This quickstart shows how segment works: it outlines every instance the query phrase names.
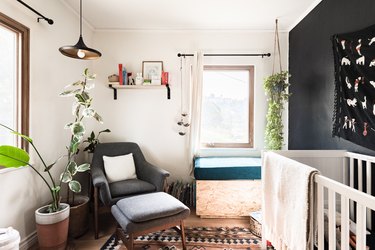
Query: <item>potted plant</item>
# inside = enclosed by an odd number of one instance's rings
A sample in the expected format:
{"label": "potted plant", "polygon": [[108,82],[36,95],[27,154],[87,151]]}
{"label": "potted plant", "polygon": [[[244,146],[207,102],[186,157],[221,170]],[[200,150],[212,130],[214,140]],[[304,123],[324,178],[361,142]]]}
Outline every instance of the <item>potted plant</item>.
{"label": "potted plant", "polygon": [[[89,170],[91,164],[85,163],[78,165],[75,161],[74,157],[77,152],[79,147],[83,140],[85,129],[83,122],[85,118],[93,118],[102,123],[102,119],[91,106],[92,99],[89,95],[88,90],[92,88],[94,84],[89,84],[88,81],[93,80],[96,76],[89,74],[88,69],[84,69],[84,81],[78,81],[66,87],[69,88],[59,95],[62,96],[74,96],[75,100],[73,104],[73,113],[75,120],[64,127],[71,130],[71,137],[69,145],[67,147],[67,162],[63,170],[58,179],[53,178],[51,170],[62,157],[51,164],[47,164],[35,145],[33,140],[28,136],[21,134],[0,123],[2,127],[6,128],[16,135],[20,136],[24,140],[28,142],[35,151],[42,164],[43,169],[39,172],[37,167],[30,163],[30,155],[24,150],[15,146],[3,145],[0,146],[0,165],[6,167],[16,167],[27,166],[31,167],[42,180],[50,191],[51,199],[51,203],[38,209],[35,211],[39,244],[41,249],[47,248],[50,249],[65,249],[67,242],[70,206],[61,202],[61,197],[60,193],[62,184],[66,183],[70,190],[75,193],[81,192],[81,184],[74,178],[77,173]],[[46,171],[46,175],[42,174]]]}
{"label": "potted plant", "polygon": [[264,83],[264,87],[266,94],[268,97],[268,112],[266,116],[267,121],[265,135],[266,148],[272,150],[280,150],[282,147],[284,139],[283,136],[283,132],[282,113],[284,108],[284,104],[288,99],[290,95],[287,90],[290,85],[287,80],[290,76],[287,71],[280,71],[282,72],[273,74],[265,79]]}
{"label": "potted plant", "polygon": [[[70,205],[70,217],[69,232],[69,236],[74,237],[72,238],[77,238],[83,235],[88,229],[88,225],[89,220],[88,216],[89,212],[89,203],[90,197],[82,195],[76,195],[74,192],[71,196],[69,190],[68,191],[67,203]],[[101,133],[105,133],[112,132],[108,129],[100,131],[96,138],[94,131],[91,132],[89,137],[81,143],[85,143],[89,144],[82,150],[89,155],[85,158],[87,162],[91,162],[91,157],[89,157],[94,151],[96,146],[99,142],[99,137]]]}
{"label": "potted plant", "polygon": [[[77,238],[81,236],[87,232],[89,224],[89,218],[88,216],[89,212],[90,188],[91,188],[89,184],[89,196],[78,195],[73,192],[71,196],[69,189],[67,192],[68,195],[66,201],[70,206],[70,214],[69,219],[70,217],[69,230],[69,236],[73,238]],[[106,133],[110,132],[109,128],[104,130],[100,131],[96,138],[93,130],[89,137],[81,143],[86,143],[88,144],[83,151],[86,152],[86,161],[91,163],[92,155],[94,151],[96,146],[99,142],[99,137],[101,133]]]}
{"label": "potted plant", "polygon": [[88,144],[84,149],[84,151],[87,151],[89,153],[93,153],[96,147],[96,145],[100,143],[99,138],[100,134],[103,133],[107,133],[112,132],[108,129],[104,129],[106,130],[99,131],[99,132],[96,138],[95,135],[94,131],[92,131],[90,135],[87,139],[82,142]]}
{"label": "potted plant", "polygon": [[96,136],[94,131],[93,130],[88,138],[82,142],[85,144],[87,144],[83,151],[86,152],[86,157],[88,162],[91,162],[92,158],[92,154],[93,154],[97,145],[98,144],[100,143],[99,138],[101,133],[108,133],[112,132],[108,129],[104,129],[106,130],[99,131],[97,136]]}

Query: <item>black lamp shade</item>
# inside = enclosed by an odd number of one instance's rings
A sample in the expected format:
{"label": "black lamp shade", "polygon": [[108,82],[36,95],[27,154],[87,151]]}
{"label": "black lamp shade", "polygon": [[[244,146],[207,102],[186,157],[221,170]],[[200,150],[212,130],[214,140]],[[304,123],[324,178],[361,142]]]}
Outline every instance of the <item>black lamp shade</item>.
{"label": "black lamp shade", "polygon": [[87,47],[84,42],[82,37],[81,35],[77,43],[73,46],[64,46],[59,48],[59,51],[64,55],[72,58],[84,60],[91,60],[99,58],[102,54],[98,51],[94,49]]}

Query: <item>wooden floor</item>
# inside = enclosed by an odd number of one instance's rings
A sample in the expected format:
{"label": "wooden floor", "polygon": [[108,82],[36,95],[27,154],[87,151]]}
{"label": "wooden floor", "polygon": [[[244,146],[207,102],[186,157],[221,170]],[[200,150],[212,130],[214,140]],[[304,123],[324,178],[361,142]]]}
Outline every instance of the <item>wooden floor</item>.
{"label": "wooden floor", "polygon": [[[87,233],[79,238],[70,240],[68,249],[71,250],[75,249],[80,250],[92,250],[99,249],[114,232],[116,223],[111,214],[107,213],[100,216],[99,222],[100,228],[99,239],[95,240],[94,237],[94,231],[91,223],[89,230]],[[202,219],[195,215],[194,210],[189,217],[185,221],[185,226],[195,226],[218,227],[224,226],[233,227],[237,226],[242,227],[249,227],[249,218],[247,217],[235,219],[226,219],[222,218],[218,219]],[[36,250],[39,248],[36,246],[30,249],[32,250]],[[124,247],[120,250],[127,248]]]}

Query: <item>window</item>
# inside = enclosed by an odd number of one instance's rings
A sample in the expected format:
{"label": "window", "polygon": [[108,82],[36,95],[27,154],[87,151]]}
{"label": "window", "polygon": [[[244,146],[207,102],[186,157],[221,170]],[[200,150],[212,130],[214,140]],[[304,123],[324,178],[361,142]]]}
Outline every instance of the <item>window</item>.
{"label": "window", "polygon": [[249,148],[253,147],[253,115],[254,93],[254,66],[205,66],[203,74],[202,104],[201,127],[200,137],[202,147],[229,148]]}
{"label": "window", "polygon": [[[29,29],[16,21],[0,13],[0,123],[1,123],[24,134],[28,135],[29,131]],[[25,150],[28,146],[18,138],[2,128],[0,128],[0,145],[5,144],[23,147]]]}

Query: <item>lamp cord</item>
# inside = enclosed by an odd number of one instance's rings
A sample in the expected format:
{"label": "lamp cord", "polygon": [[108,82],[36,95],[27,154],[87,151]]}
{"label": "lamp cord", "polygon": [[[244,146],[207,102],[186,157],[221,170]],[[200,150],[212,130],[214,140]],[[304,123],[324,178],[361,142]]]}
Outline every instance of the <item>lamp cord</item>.
{"label": "lamp cord", "polygon": [[80,0],[80,36],[82,36],[82,0]]}

